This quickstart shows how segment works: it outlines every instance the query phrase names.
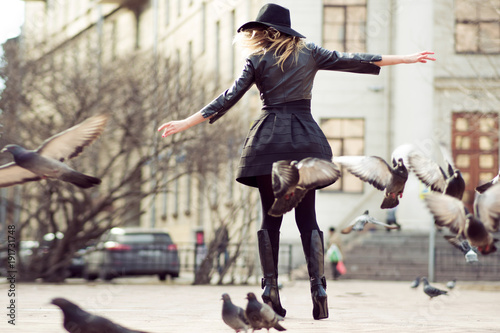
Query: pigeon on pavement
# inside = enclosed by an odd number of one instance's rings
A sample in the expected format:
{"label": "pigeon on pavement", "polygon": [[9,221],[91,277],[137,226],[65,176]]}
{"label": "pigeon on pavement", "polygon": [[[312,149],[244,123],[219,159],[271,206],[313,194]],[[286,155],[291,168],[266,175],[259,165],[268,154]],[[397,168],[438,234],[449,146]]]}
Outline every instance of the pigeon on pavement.
{"label": "pigeon on pavement", "polygon": [[446,285],[449,290],[450,288],[450,290],[454,288],[456,284],[456,279],[451,279],[453,280],[448,281]]}
{"label": "pigeon on pavement", "polygon": [[108,319],[101,316],[91,314],[81,308],[68,300],[63,298],[54,298],[50,303],[61,308],[64,316],[63,326],[69,333],[144,333],[148,333],[143,331],[132,330],[115,323]]}
{"label": "pigeon on pavement", "polygon": [[246,333],[249,327],[249,323],[242,308],[235,305],[232,302],[229,295],[225,292],[222,296],[223,303],[222,310],[222,319],[226,324],[237,332],[244,331]]}
{"label": "pigeon on pavement", "polygon": [[297,206],[309,190],[324,187],[333,184],[340,176],[340,170],[335,164],[327,160],[316,158],[306,158],[299,161],[283,160],[273,163],[272,170],[272,184],[275,200],[268,212],[269,215],[278,217],[291,210]]}
{"label": "pigeon on pavement", "polygon": [[252,328],[252,332],[265,328],[269,331],[271,327],[279,331],[285,331],[286,329],[279,324],[279,321],[283,321],[284,318],[275,313],[273,309],[268,305],[264,303],[260,303],[256,298],[255,294],[251,292],[247,294],[248,303],[245,312],[247,318]]}
{"label": "pigeon on pavement", "polygon": [[423,277],[422,280],[424,285],[423,287],[424,293],[428,295],[430,298],[431,299],[438,296],[443,295],[447,295],[447,291],[443,290],[441,290],[430,285],[426,277]]}
{"label": "pigeon on pavement", "polygon": [[402,196],[408,176],[408,172],[404,160],[405,156],[401,156],[400,152],[406,148],[406,144],[396,149],[392,155],[392,167],[383,158],[376,156],[343,156],[333,157],[332,161],[346,168],[349,172],[363,181],[372,185],[377,189],[385,192],[385,196],[381,205],[382,209],[394,208],[399,204],[399,200]]}
{"label": "pigeon on pavement", "polygon": [[108,117],[105,115],[99,115],[87,119],[83,122],[55,135],[44,141],[42,145],[35,150],[28,150],[18,145],[10,144],[4,147],[0,152],[10,152],[14,158],[14,162],[9,163],[0,167],[0,187],[5,187],[17,184],[48,178],[58,179],[75,185],[82,188],[88,188],[100,184],[101,180],[98,178],[86,175],[71,168],[63,162],[79,155],[85,147],[89,145],[100,136],[105,126]]}
{"label": "pigeon on pavement", "polygon": [[351,232],[352,230],[357,231],[362,231],[364,228],[366,224],[371,223],[377,225],[383,226],[388,229],[398,229],[400,228],[396,225],[391,225],[381,222],[369,215],[369,211],[367,209],[363,214],[357,217],[345,228],[341,230],[342,235],[343,234],[347,234]]}
{"label": "pigeon on pavement", "polygon": [[410,286],[412,288],[417,288],[420,284],[420,277],[416,277],[415,280],[413,280]]}
{"label": "pigeon on pavement", "polygon": [[414,150],[409,153],[408,158],[409,166],[410,170],[414,172],[421,182],[430,187],[432,191],[443,193],[455,197],[461,201],[465,190],[465,182],[460,171],[454,167],[451,161],[447,159],[448,168],[446,173],[441,166],[430,158],[419,151]]}
{"label": "pigeon on pavement", "polygon": [[500,184],[496,184],[477,196],[474,202],[474,214],[468,212],[462,201],[449,195],[430,193],[425,196],[425,201],[434,218],[437,225],[443,227],[448,227],[451,232],[457,234],[459,237],[467,239],[470,245],[476,247],[484,255],[497,251],[494,243],[499,240],[494,238],[492,234],[498,231],[500,220]]}

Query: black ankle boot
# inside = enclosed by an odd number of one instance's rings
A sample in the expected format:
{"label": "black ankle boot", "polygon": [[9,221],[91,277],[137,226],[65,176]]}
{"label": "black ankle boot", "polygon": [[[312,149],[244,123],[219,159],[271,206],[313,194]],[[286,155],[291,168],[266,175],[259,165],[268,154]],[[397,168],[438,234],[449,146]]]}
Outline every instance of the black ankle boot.
{"label": "black ankle boot", "polygon": [[264,290],[262,296],[263,302],[268,304],[280,316],[285,317],[287,311],[281,306],[277,281],[277,271],[279,244],[279,232],[274,232],[263,229],[258,231],[259,254],[264,277],[262,280],[262,287]]}
{"label": "black ankle boot", "polygon": [[324,256],[323,233],[318,230],[314,230],[310,233],[301,235],[301,238],[305,256],[306,258],[311,287],[311,294],[313,305],[313,318],[317,320],[328,318],[329,314],[328,309],[326,289],[326,280],[324,276]]}

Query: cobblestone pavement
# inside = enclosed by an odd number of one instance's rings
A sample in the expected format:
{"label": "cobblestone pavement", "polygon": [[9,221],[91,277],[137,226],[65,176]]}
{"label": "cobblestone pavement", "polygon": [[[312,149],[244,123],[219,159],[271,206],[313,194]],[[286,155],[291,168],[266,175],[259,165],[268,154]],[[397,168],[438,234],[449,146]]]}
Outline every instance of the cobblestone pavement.
{"label": "cobblestone pavement", "polygon": [[[234,303],[242,307],[246,306],[246,293],[251,291],[260,296],[261,290],[257,285],[243,286],[193,286],[186,280],[159,282],[151,278],[122,278],[109,283],[100,282],[90,283],[78,279],[70,280],[64,284],[20,283],[15,286],[15,326],[8,323],[10,298],[8,297],[9,283],[0,281],[0,300],[3,311],[0,332],[53,333],[63,332],[61,311],[49,303],[53,297],[66,297],[89,311],[105,316],[125,326],[154,333],[169,332],[233,332],[221,319],[221,293],[228,292]],[[447,295],[430,300],[423,292],[421,286],[416,290],[409,288],[410,282],[393,282],[340,280],[328,282],[328,289],[330,318],[318,321],[312,319],[312,304],[307,281],[285,282],[281,294],[282,304],[288,310],[283,326],[290,332],[444,332],[500,332],[500,282],[487,283],[457,282],[457,287]],[[444,284],[434,283],[436,287],[445,289]]]}

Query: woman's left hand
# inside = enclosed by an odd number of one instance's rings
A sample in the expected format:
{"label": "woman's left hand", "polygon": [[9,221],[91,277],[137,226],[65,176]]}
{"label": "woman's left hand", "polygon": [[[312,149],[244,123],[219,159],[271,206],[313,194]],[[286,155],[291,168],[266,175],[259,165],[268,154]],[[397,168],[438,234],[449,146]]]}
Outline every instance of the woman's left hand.
{"label": "woman's left hand", "polygon": [[428,61],[434,61],[437,59],[436,58],[429,56],[434,54],[434,52],[430,51],[423,51],[421,52],[409,55],[404,56],[404,62],[409,64],[414,63],[420,62],[421,63],[425,63]]}

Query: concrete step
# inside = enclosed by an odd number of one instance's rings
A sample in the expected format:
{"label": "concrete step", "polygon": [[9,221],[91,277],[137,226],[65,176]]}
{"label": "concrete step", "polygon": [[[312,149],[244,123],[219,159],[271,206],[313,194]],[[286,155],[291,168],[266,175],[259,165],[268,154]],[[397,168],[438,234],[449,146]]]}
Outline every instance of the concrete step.
{"label": "concrete step", "polygon": [[[399,280],[412,281],[415,277],[427,275],[429,270],[429,235],[422,233],[402,232],[391,232],[378,231],[360,233],[350,238],[343,248],[345,264],[348,272],[341,278],[352,279]],[[478,255],[480,261],[474,265],[466,263],[464,255],[447,242],[443,237],[446,233],[437,231],[435,239],[435,261],[434,272],[436,280],[448,280],[455,278],[462,280],[500,281],[500,250],[487,256]],[[326,276],[331,276],[330,271]]]}

